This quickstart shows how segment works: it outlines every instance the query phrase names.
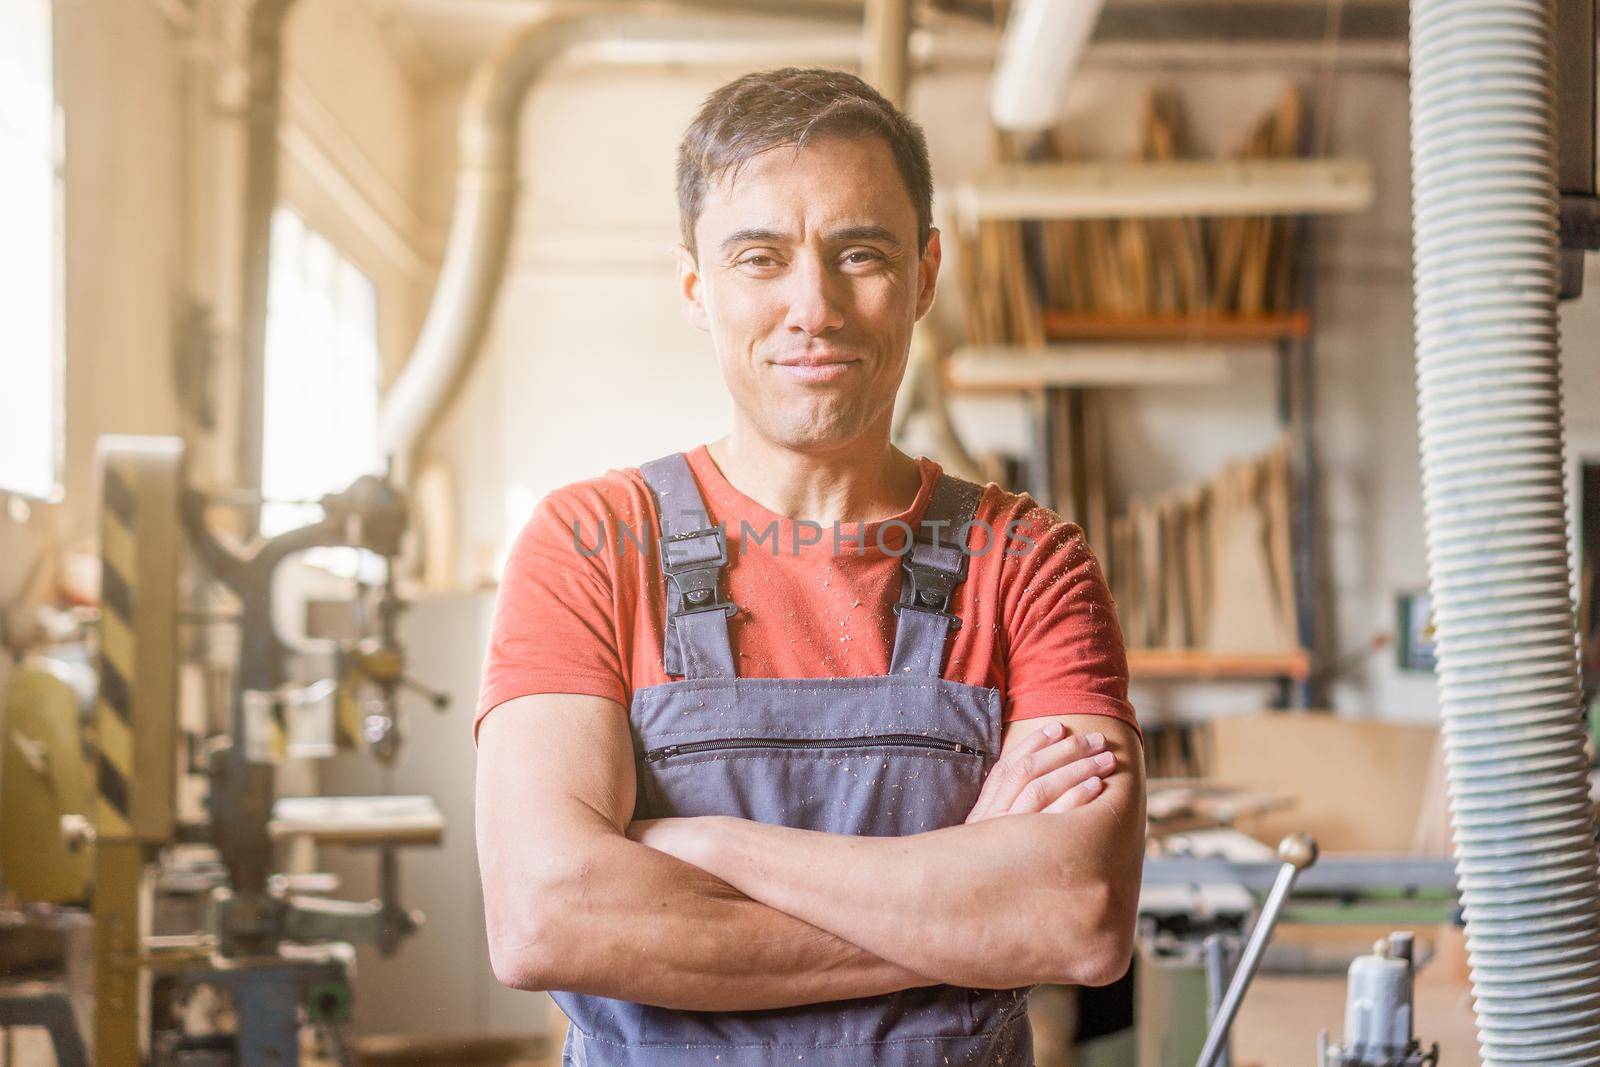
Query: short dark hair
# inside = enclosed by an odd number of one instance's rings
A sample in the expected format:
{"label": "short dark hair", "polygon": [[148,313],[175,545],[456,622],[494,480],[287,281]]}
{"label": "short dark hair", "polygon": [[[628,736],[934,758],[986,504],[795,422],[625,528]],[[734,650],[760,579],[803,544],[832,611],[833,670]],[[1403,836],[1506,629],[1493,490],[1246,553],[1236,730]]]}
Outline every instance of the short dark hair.
{"label": "short dark hair", "polygon": [[848,72],[815,68],[803,69],[790,67],[747,74],[724,85],[709,94],[686,131],[677,151],[676,184],[683,243],[697,256],[694,231],[709,183],[726,175],[731,181],[750,158],[777,147],[802,147],[818,135],[880,136],[888,143],[917,215],[919,253],[925,251],[932,226],[932,178],[924,130],[862,79]]}

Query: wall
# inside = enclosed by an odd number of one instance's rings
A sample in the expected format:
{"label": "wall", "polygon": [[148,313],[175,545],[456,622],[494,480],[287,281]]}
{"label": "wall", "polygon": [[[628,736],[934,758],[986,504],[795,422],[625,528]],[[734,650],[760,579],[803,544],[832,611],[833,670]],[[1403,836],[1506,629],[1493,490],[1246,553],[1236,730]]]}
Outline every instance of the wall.
{"label": "wall", "polygon": [[56,4],[58,102],[65,120],[65,341],[63,395],[65,437],[59,500],[19,506],[0,516],[0,599],[16,593],[48,546],[94,533],[96,518],[94,448],[100,433],[170,433],[179,421],[170,383],[175,304],[172,295],[181,266],[184,96],[179,46],[154,5],[105,0],[73,0]]}
{"label": "wall", "polygon": [[[672,148],[702,94],[743,69],[725,66],[607,70],[569,65],[533,94],[523,121],[525,184],[509,276],[476,374],[444,425],[437,444],[461,480],[462,567],[471,582],[493,569],[536,498],[559,484],[720,436],[728,427],[728,404],[706,338],[684,324],[676,307],[667,245],[676,237],[671,185]],[[1374,168],[1377,198],[1370,212],[1317,223],[1315,403],[1322,628],[1320,648],[1330,706],[1351,715],[1427,720],[1437,713],[1432,677],[1399,671],[1391,648],[1373,649],[1374,640],[1392,632],[1396,594],[1425,586],[1411,338],[1407,84],[1399,65],[1342,68],[1331,83],[1328,152],[1366,158]],[[1206,476],[1228,459],[1258,450],[1276,433],[1274,379],[1269,365],[1244,363],[1228,386],[1209,391],[1157,388],[1106,392],[1113,433],[1112,480],[1122,494],[1155,490]],[[1064,125],[1084,154],[1117,157],[1134,151],[1142,89],[1154,84],[1179,84],[1191,136],[1200,152],[1221,153],[1235,145],[1289,77],[1301,80],[1314,107],[1318,88],[1304,65],[1117,69],[1092,59],[1069,92]],[[915,82],[910,109],[927,127],[944,223],[953,185],[992,156],[983,112],[987,71],[972,64],[949,63]],[[1251,707],[1271,695],[1265,686],[1140,686],[1137,700],[1146,715]],[[1014,403],[962,399],[953,408],[969,447],[1022,447],[1025,422]],[[934,319],[952,335],[961,328],[953,258],[949,253]],[[1600,303],[1592,287],[1586,300],[1566,308],[1569,364],[1586,350],[1570,324],[1591,319]],[[1587,413],[1598,398],[1592,376],[1569,375],[1569,411]]]}
{"label": "wall", "polygon": [[311,227],[322,232],[376,284],[379,294],[380,340],[386,381],[393,379],[410,351],[439,265],[435,239],[418,212],[419,117],[427,82],[418,82],[416,69],[369,4],[334,0],[299,0],[292,12],[285,41],[284,124],[281,134],[280,201],[301,213]]}

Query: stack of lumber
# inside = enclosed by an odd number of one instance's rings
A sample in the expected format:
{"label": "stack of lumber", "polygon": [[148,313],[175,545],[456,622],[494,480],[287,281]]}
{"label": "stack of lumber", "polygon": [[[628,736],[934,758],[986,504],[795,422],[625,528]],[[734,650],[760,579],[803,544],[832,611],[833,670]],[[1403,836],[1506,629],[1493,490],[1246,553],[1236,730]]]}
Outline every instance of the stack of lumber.
{"label": "stack of lumber", "polygon": [[1259,653],[1288,651],[1298,647],[1290,526],[1291,477],[1288,436],[1263,455],[1232,464],[1207,483],[1132,502],[1125,513],[1111,521],[1109,542],[1100,547],[1127,644],[1133,648],[1201,649],[1218,652]]}
{"label": "stack of lumber", "polygon": [[[1292,219],[1279,216],[1187,217],[1035,220],[982,219],[956,234],[969,341],[975,345],[1013,344],[1036,349],[1051,340],[1104,334],[1118,323],[1152,323],[1158,326],[1255,317],[1292,310]],[[1274,109],[1258,120],[1231,158],[1252,160],[1299,156],[1304,118],[1299,90],[1290,86]],[[1146,95],[1138,160],[1160,162],[1190,158],[1178,96],[1169,89],[1156,89]],[[1051,130],[1025,143],[998,133],[996,155],[1004,162],[1051,162],[1076,156],[1061,131]]]}
{"label": "stack of lumber", "polygon": [[1024,242],[1025,222],[1010,220],[983,220],[973,228],[961,227],[957,232],[959,278],[964,297],[968,339],[979,344],[1016,343],[1032,348],[1041,347],[1046,343],[1042,310],[1028,262]]}
{"label": "stack of lumber", "polygon": [[[1260,216],[1210,219],[1211,309],[1243,316],[1289,310],[1292,304],[1291,270],[1292,219]],[[1299,92],[1292,87],[1287,90],[1275,111],[1259,120],[1237,157],[1248,160],[1298,156],[1302,142],[1303,114]]]}
{"label": "stack of lumber", "polygon": [[[1042,301],[1049,310],[1118,317],[1202,316],[1213,310],[1205,226],[1201,219],[1176,217],[1149,219],[1100,219],[1040,221],[1031,233],[1040,251]],[[1139,158],[1144,161],[1165,161],[1188,157],[1178,99],[1170,90],[1154,90],[1145,97]],[[1065,159],[1070,157],[1060,136],[1047,139],[1041,158]]]}

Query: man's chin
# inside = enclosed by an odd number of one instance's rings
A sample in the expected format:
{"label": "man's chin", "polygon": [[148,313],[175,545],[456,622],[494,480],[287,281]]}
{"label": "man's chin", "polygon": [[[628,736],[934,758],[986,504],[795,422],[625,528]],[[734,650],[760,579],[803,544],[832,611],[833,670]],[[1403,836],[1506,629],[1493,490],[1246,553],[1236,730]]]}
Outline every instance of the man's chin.
{"label": "man's chin", "polygon": [[864,434],[860,429],[846,429],[836,424],[822,426],[815,423],[801,428],[790,425],[774,427],[769,423],[764,435],[776,445],[794,452],[812,454],[835,453],[862,446]]}

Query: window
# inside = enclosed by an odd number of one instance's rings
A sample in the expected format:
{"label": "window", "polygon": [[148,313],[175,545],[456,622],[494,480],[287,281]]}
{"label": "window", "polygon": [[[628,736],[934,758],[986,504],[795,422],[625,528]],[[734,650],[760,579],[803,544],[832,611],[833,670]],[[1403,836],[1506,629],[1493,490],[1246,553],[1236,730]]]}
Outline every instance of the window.
{"label": "window", "polygon": [[0,319],[6,332],[0,346],[0,489],[45,499],[57,494],[62,432],[61,396],[62,302],[60,239],[62,172],[54,89],[52,6],[50,0],[0,0],[0,236]]}
{"label": "window", "polygon": [[[261,533],[266,537],[319,520],[322,510],[313,503],[326,493],[343,490],[360,475],[384,471],[378,449],[377,422],[380,380],[376,286],[292,210],[281,207],[274,211],[265,355],[262,492],[270,501],[261,512]],[[355,553],[348,550],[317,550],[306,554],[314,562],[347,575],[355,575]],[[372,577],[363,565],[362,578]]]}

